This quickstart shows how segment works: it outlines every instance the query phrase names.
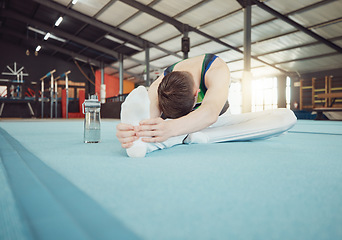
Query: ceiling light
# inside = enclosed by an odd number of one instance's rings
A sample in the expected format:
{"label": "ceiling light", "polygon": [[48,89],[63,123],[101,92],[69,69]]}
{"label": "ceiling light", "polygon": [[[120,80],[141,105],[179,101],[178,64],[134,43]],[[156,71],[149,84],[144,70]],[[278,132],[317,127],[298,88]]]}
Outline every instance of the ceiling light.
{"label": "ceiling light", "polygon": [[72,3],[74,5],[79,1],[77,0],[73,0]]}
{"label": "ceiling light", "polygon": [[82,58],[76,57],[74,57],[74,59],[85,63],[88,63],[88,61]]}
{"label": "ceiling light", "polygon": [[[44,35],[45,35],[44,40],[46,36],[47,34],[47,33],[38,29],[34,28],[30,26],[28,26],[28,30],[30,30],[39,34]],[[54,34],[50,34],[49,37],[50,38],[54,39],[61,42],[66,42],[66,40],[53,35]]]}
{"label": "ceiling light", "polygon": [[47,40],[50,36],[51,35],[48,31],[48,33],[46,33],[45,37],[44,35],[44,40]]}
{"label": "ceiling light", "polygon": [[113,41],[117,43],[123,44],[125,42],[123,40],[116,38],[110,35],[105,35],[105,38],[109,40]]}
{"label": "ceiling light", "polygon": [[37,46],[35,51],[38,52],[41,48],[41,46],[39,45]]}
{"label": "ceiling light", "polygon": [[59,26],[62,21],[63,21],[63,17],[59,17],[57,21],[55,22],[55,26]]}
{"label": "ceiling light", "polygon": [[125,46],[126,46],[133,49],[140,51],[143,50],[141,48],[135,45],[128,43],[126,43]]}
{"label": "ceiling light", "polygon": [[30,30],[34,32],[38,33],[42,35],[43,35],[47,34],[45,32],[38,29],[34,28],[30,26],[28,26],[28,30]]}
{"label": "ceiling light", "polygon": [[126,42],[122,40],[117,38],[110,35],[105,35],[105,38],[112,41],[120,44],[124,44],[127,47],[140,51],[143,49],[139,47],[130,43],[124,43]]}

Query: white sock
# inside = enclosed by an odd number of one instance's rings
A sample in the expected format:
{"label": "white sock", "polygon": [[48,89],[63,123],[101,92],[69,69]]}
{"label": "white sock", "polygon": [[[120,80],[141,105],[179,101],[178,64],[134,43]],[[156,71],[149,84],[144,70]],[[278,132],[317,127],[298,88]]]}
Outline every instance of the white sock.
{"label": "white sock", "polygon": [[[150,119],[150,103],[147,90],[144,86],[140,86],[133,90],[126,98],[124,102],[121,106],[121,123],[132,124],[133,126],[137,126],[141,120]],[[134,145],[126,150],[128,157],[145,157],[147,150],[147,144],[143,142],[139,139],[132,144]]]}

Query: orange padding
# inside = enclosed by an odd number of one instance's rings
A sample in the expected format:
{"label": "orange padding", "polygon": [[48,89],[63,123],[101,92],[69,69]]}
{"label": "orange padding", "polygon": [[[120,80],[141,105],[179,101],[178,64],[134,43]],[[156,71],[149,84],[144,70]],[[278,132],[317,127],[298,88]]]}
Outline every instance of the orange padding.
{"label": "orange padding", "polygon": [[[82,112],[82,105],[85,100],[85,91],[84,89],[80,89],[79,92],[79,112],[74,113],[70,112],[68,114],[68,118],[84,118],[84,116]],[[62,111],[62,118],[66,118],[66,89],[62,89],[62,97],[61,101],[62,107],[61,105]]]}

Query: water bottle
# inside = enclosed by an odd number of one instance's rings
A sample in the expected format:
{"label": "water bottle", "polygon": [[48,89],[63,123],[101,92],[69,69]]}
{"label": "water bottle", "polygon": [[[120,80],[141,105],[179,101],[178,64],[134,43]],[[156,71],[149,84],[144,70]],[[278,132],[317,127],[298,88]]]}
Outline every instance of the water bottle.
{"label": "water bottle", "polygon": [[100,112],[101,104],[98,100],[96,95],[93,95],[88,99],[83,102],[82,107],[83,114],[85,114],[84,127],[84,142],[87,143],[96,143],[100,142],[101,137],[100,120]]}

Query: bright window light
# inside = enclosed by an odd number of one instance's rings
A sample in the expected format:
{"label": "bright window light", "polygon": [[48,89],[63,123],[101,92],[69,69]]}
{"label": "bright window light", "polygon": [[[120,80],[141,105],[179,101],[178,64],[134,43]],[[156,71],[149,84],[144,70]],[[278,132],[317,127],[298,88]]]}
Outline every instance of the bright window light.
{"label": "bright window light", "polygon": [[63,17],[59,17],[57,21],[55,22],[55,26],[59,26],[62,21],[63,21]]}
{"label": "bright window light", "polygon": [[286,79],[286,108],[290,109],[291,107],[291,79],[292,78],[288,77]]}
{"label": "bright window light", "polygon": [[77,3],[79,1],[77,0],[73,0],[72,3],[73,5]]}
{"label": "bright window light", "polygon": [[48,34],[47,32],[44,38],[44,40],[47,40],[50,36],[51,35],[48,31]]}
{"label": "bright window light", "polygon": [[41,48],[41,46],[39,45],[37,46],[35,51],[38,52]]}
{"label": "bright window light", "polygon": [[272,77],[274,78],[267,78],[257,79],[252,81],[252,112],[262,111],[264,110],[277,108],[278,104],[277,102],[278,100],[277,77]]}
{"label": "bright window light", "polygon": [[240,81],[238,82],[231,82],[231,84],[229,88],[229,96],[228,94],[229,106],[230,112],[233,114],[240,114],[242,110],[242,96],[241,83]]}

